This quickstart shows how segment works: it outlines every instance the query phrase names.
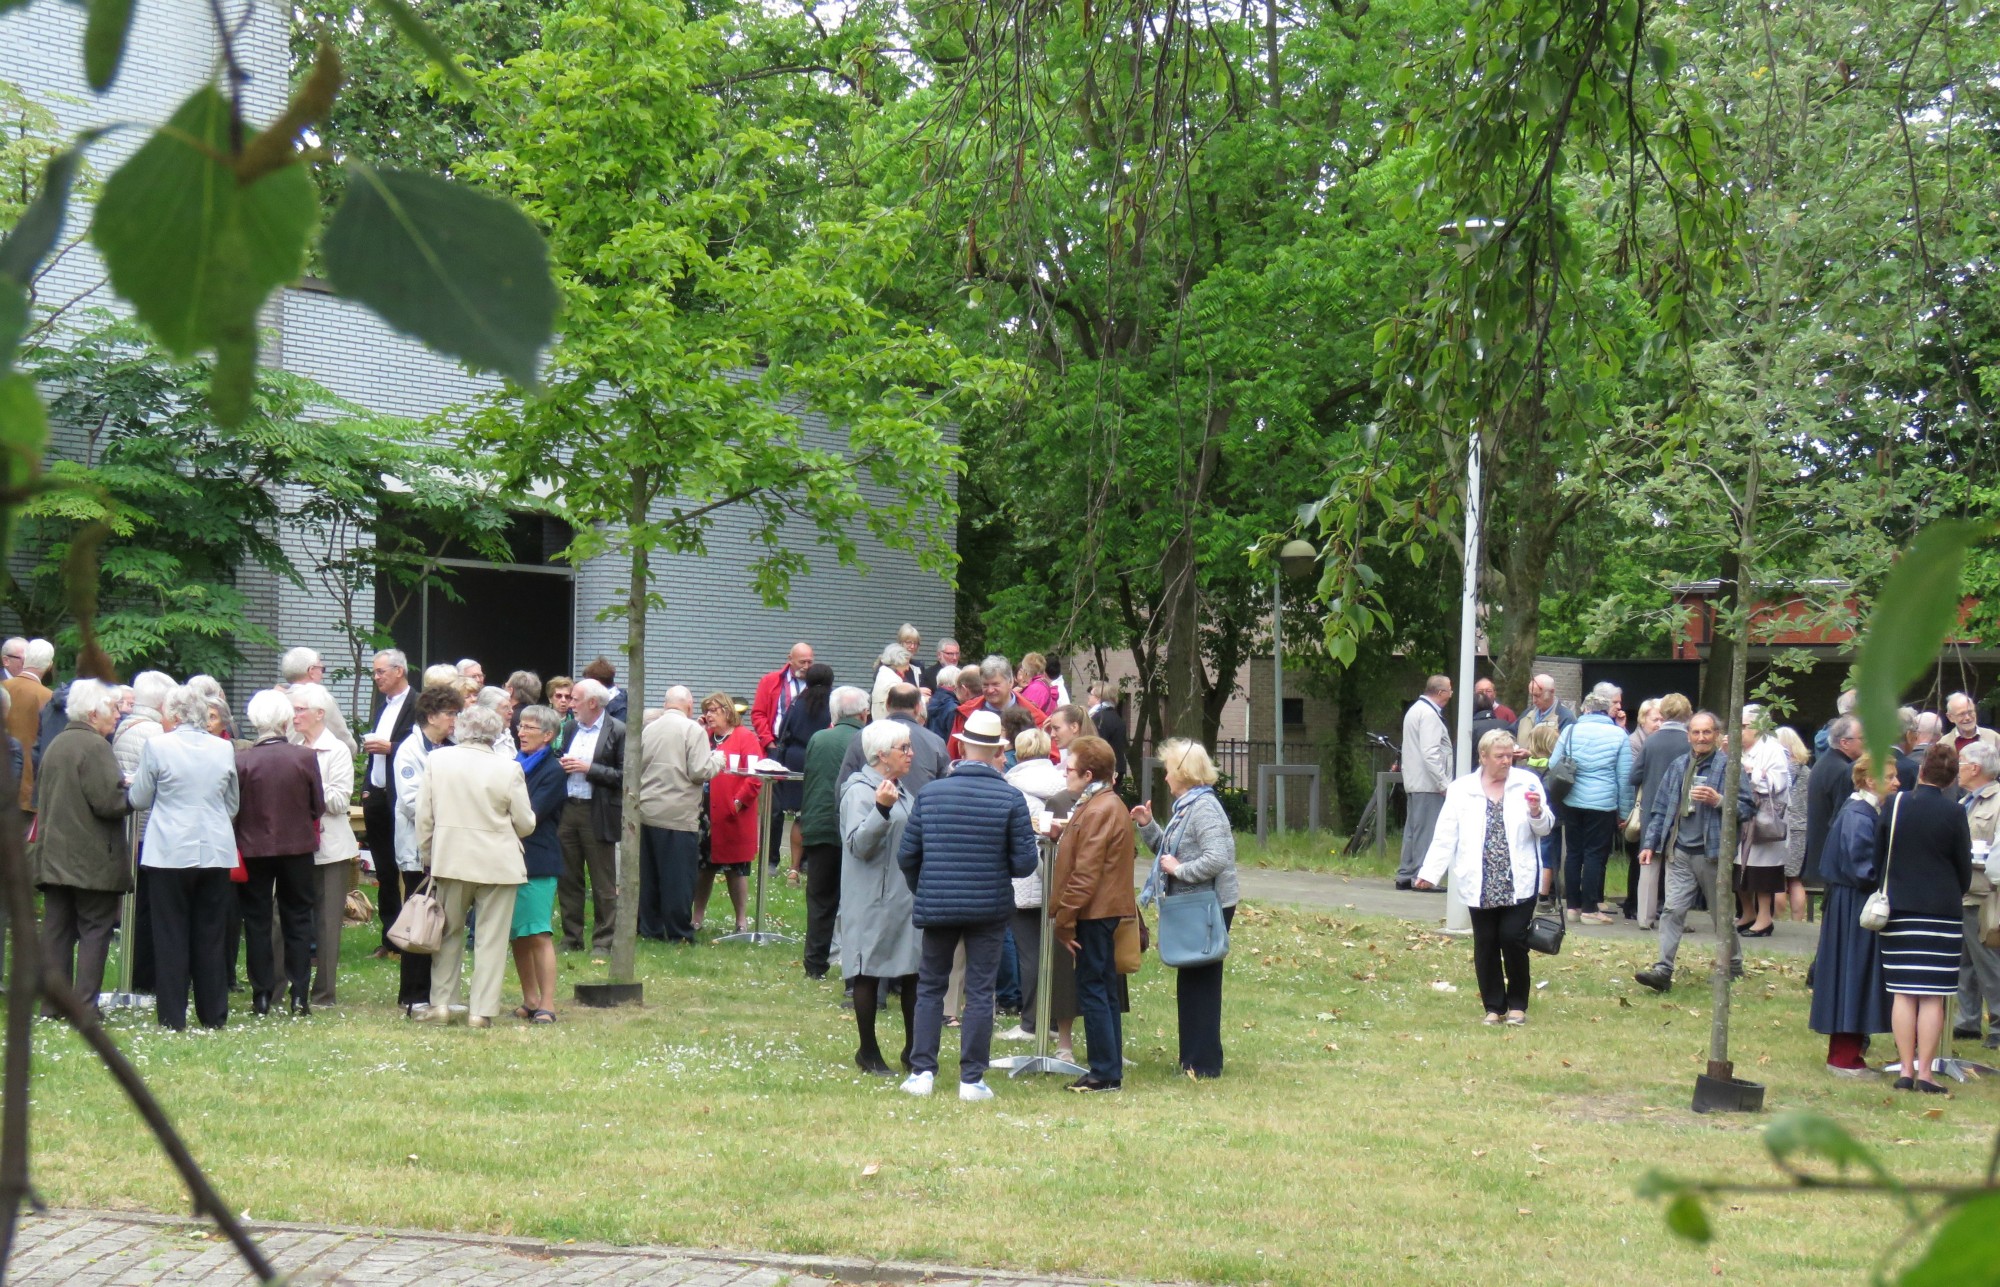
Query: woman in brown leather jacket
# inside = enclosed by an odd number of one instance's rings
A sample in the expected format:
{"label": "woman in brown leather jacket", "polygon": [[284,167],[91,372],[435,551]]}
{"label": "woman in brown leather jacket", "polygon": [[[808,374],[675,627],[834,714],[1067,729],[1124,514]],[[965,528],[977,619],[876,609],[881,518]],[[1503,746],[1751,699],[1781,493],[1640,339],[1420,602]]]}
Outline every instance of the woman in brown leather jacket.
{"label": "woman in brown leather jacket", "polygon": [[1135,839],[1128,809],[1110,788],[1116,767],[1113,749],[1099,737],[1078,738],[1064,755],[1067,786],[1079,799],[1062,830],[1052,878],[1052,933],[1075,959],[1077,997],[1088,1045],[1089,1071],[1069,1087],[1080,1092],[1119,1090],[1123,1071],[1121,1018],[1116,1000],[1115,930],[1120,920],[1138,915],[1133,885]]}

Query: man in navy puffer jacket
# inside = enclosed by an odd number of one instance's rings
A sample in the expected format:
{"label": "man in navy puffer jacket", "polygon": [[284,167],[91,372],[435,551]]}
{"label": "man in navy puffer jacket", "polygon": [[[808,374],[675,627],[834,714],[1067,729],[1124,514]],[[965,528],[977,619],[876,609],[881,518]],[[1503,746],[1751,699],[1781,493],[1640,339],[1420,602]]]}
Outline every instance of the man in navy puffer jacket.
{"label": "man in navy puffer jacket", "polygon": [[949,774],[920,791],[903,835],[898,861],[914,893],[913,921],[923,934],[910,1069],[902,1090],[915,1095],[931,1094],[943,1026],[943,1003],[956,952],[962,942],[966,953],[960,1068],[960,1099],[976,1102],[993,1097],[983,1078],[989,1063],[996,979],[1007,925],[1014,913],[1012,880],[1033,874],[1037,866],[1037,847],[1025,796],[1001,775],[1004,736],[998,715],[976,710],[957,737],[964,756]]}

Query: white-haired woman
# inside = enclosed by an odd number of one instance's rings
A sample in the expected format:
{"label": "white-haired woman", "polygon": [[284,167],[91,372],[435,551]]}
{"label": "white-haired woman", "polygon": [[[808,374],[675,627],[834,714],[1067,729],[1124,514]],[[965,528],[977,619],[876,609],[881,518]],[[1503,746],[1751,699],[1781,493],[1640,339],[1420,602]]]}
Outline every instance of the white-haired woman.
{"label": "white-haired woman", "polygon": [[502,719],[502,731],[494,746],[495,753],[505,758],[515,758],[518,752],[517,744],[511,732],[516,708],[513,694],[509,689],[496,686],[484,686],[479,691],[475,699],[478,704],[494,711]]}
{"label": "white-haired woman", "polygon": [[[1786,837],[1758,841],[1753,831],[1754,816],[1742,819],[1736,869],[1739,915],[1736,928],[1743,937],[1765,937],[1773,933],[1776,900],[1785,892],[1785,866],[1789,852]],[[1793,762],[1782,744],[1770,734],[1769,723],[1761,707],[1753,704],[1743,707],[1741,722],[1741,762],[1744,787],[1759,813],[1784,819],[1790,807]]]}
{"label": "white-haired woman", "polygon": [[322,685],[294,684],[288,694],[293,712],[293,740],[317,754],[325,799],[319,842],[314,853],[316,970],[311,995],[312,1004],[325,1007],[336,1004],[338,961],[347,895],[356,885],[359,848],[348,814],[354,794],[353,757],[326,726],[326,712],[332,705],[331,695]]}
{"label": "white-haired woman", "polygon": [[[240,792],[234,832],[248,880],[240,888],[254,1014],[267,1014],[281,982],[288,982],[291,1009],[294,1014],[310,1012],[309,979],[315,897],[314,855],[320,840],[320,820],[327,804],[319,758],[314,749],[288,741],[295,721],[292,701],[286,692],[271,688],[254,695],[246,712],[257,737],[249,747],[235,751]],[[284,955],[284,977],[276,975],[273,948],[274,902]]]}
{"label": "white-haired woman", "polygon": [[141,850],[141,870],[150,873],[153,966],[157,1021],[170,1029],[185,1030],[190,986],[198,1021],[208,1027],[223,1027],[229,1014],[225,928],[227,900],[233,897],[229,874],[238,861],[233,819],[237,810],[239,786],[234,749],[205,732],[206,699],[187,687],[175,687],[166,695],[160,714],[164,731],[144,743],[128,794],[134,807],[151,810]]}
{"label": "white-haired woman", "polygon": [[420,857],[436,883],[445,918],[443,944],[432,960],[430,1005],[411,1016],[421,1021],[447,1023],[450,1006],[456,1001],[464,950],[464,930],[468,908],[477,907],[475,955],[469,998],[469,1026],[488,1029],[500,1009],[516,891],[527,881],[523,840],[536,830],[537,820],[520,765],[492,750],[504,727],[497,713],[475,704],[456,716],[454,744],[430,754],[416,804],[416,833]]}
{"label": "white-haired woman", "polygon": [[1542,797],[1541,780],[1530,770],[1513,767],[1515,741],[1505,730],[1495,730],[1479,740],[1479,769],[1450,783],[1432,840],[1416,881],[1417,889],[1433,888],[1448,872],[1450,893],[1467,906],[1473,927],[1473,963],[1487,1025],[1524,1025],[1531,988],[1527,934],[1531,926],[1540,878],[1540,838],[1549,832],[1554,818]]}
{"label": "white-haired woman", "polygon": [[[1172,813],[1164,829],[1154,819],[1151,809],[1143,804],[1131,810],[1141,838],[1157,856],[1163,887],[1149,886],[1148,897],[1213,887],[1222,907],[1226,925],[1231,923],[1239,900],[1233,828],[1213,786],[1220,774],[1204,745],[1185,739],[1172,739],[1160,746],[1158,753],[1173,802]],[[1221,1028],[1223,961],[1177,970],[1180,1070],[1196,1078],[1220,1077],[1224,1064]]]}
{"label": "white-haired woman", "polygon": [[869,724],[861,733],[865,766],[849,777],[840,794],[839,819],[842,848],[838,927],[843,973],[855,982],[853,1001],[859,1039],[855,1062],[865,1072],[883,1077],[895,1074],[882,1055],[875,1034],[881,985],[888,980],[898,981],[906,1035],[900,1062],[908,1072],[922,940],[913,923],[913,893],[898,863],[901,839],[913,802],[898,786],[914,762],[908,725],[895,720]]}
{"label": "white-haired woman", "polygon": [[916,684],[916,671],[912,663],[912,652],[898,642],[887,646],[878,658],[871,694],[872,719],[876,722],[888,721],[887,697],[890,690],[898,684]]}
{"label": "white-haired woman", "polygon": [[[160,671],[143,671],[134,676],[131,687],[132,700],[114,733],[112,747],[125,779],[128,783],[137,769],[144,745],[164,732],[163,709],[167,698],[178,685],[172,676]],[[136,874],[135,923],[131,928],[132,985],[137,993],[155,992],[151,907],[152,871],[141,864]],[[131,822],[134,852],[142,851],[150,810],[135,807]]]}
{"label": "white-haired woman", "polygon": [[117,760],[107,739],[117,724],[117,694],[112,687],[90,678],[70,683],[64,709],[69,721],[44,754],[38,779],[39,805],[33,870],[44,901],[42,932],[47,967],[55,978],[74,985],[79,1001],[93,1009],[102,987],[110,942],[123,892],[132,888],[132,871],[123,822],[131,810]]}

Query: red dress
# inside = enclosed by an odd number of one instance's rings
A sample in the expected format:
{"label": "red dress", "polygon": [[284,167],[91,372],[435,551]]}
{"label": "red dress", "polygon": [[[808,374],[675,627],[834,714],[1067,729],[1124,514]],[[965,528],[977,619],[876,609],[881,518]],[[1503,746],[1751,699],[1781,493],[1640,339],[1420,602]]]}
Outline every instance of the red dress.
{"label": "red dress", "polygon": [[[763,783],[753,776],[729,772],[725,769],[711,780],[709,791],[710,823],[710,862],[715,865],[749,864],[755,860],[757,845],[757,802]],[[763,752],[756,733],[746,726],[739,725],[716,747],[726,756],[760,757]]]}

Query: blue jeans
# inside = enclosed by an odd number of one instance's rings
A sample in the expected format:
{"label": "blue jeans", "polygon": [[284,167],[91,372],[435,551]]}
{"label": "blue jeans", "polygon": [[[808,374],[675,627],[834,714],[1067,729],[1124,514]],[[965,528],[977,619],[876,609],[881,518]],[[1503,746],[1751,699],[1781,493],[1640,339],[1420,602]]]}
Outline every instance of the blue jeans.
{"label": "blue jeans", "polygon": [[981,1082],[989,1064],[994,1010],[994,988],[1006,926],[1005,920],[983,924],[924,928],[910,1066],[913,1072],[936,1072],[943,1024],[943,1003],[958,946],[962,940],[967,951],[960,1037],[960,1082]]}
{"label": "blue jeans", "polygon": [[1010,927],[1003,940],[1001,962],[996,985],[996,1004],[999,1009],[1018,1011],[1023,1006],[1019,952]]}
{"label": "blue jeans", "polygon": [[1076,928],[1077,950],[1075,973],[1078,1007],[1085,1026],[1090,1075],[1099,1081],[1122,1082],[1122,1017],[1113,993],[1115,974],[1115,918],[1078,921]]}

